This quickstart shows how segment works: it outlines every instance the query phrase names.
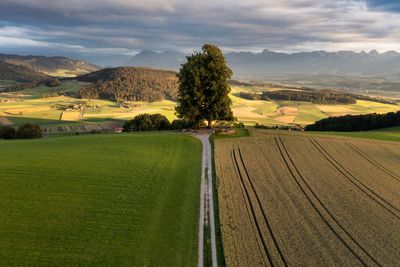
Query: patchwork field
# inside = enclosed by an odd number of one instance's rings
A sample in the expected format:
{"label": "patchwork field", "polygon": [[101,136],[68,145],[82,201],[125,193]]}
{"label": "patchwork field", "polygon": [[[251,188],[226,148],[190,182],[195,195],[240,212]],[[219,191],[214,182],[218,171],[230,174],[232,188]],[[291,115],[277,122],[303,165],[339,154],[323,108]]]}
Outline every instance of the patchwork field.
{"label": "patchwork field", "polygon": [[[141,113],[160,113],[164,115],[170,120],[176,119],[175,110],[176,102],[166,100],[158,102],[131,102],[129,107],[125,107],[115,102],[104,100],[98,100],[80,99],[73,97],[83,83],[74,81],[63,81],[59,88],[51,88],[44,86],[11,93],[0,93],[0,117],[5,118],[13,124],[18,125],[29,122],[44,125],[61,124],[65,121],[73,121],[81,123],[92,123],[128,120]],[[355,104],[349,105],[319,105],[308,102],[288,101],[257,101],[247,100],[237,96],[243,91],[254,92],[254,88],[241,87],[233,86],[231,96],[234,116],[241,122],[252,126],[257,123],[266,125],[309,124],[326,117],[348,114],[383,113],[400,110],[400,106],[367,101],[359,101]],[[65,113],[65,108],[59,108],[66,105],[83,105],[82,116],[71,113]],[[3,81],[5,85],[11,81]]]}
{"label": "patchwork field", "polygon": [[20,141],[0,141],[0,240],[0,266],[79,266],[98,265],[121,266],[194,266],[197,262],[197,250],[199,197],[201,157],[201,145],[198,140],[178,133],[145,133],[147,134],[100,135],[50,138],[38,140]]}
{"label": "patchwork field", "polygon": [[[298,124],[302,125],[311,124],[318,120],[331,116],[351,115],[373,113],[385,113],[400,110],[400,105],[385,104],[369,101],[357,100],[357,104],[344,105],[326,105],[314,104],[309,102],[291,101],[275,101],[249,100],[239,97],[239,92],[257,92],[257,89],[245,87],[241,87],[233,86],[231,97],[233,104],[233,111],[238,120],[248,125],[253,125],[256,123],[267,125],[277,125]],[[268,88],[262,88],[262,90],[268,90]]]}
{"label": "patchwork field", "polygon": [[400,261],[400,171],[400,143],[334,137],[256,130],[250,138],[216,140],[215,162],[218,186],[220,217],[224,250],[228,266],[357,266],[396,266]]}

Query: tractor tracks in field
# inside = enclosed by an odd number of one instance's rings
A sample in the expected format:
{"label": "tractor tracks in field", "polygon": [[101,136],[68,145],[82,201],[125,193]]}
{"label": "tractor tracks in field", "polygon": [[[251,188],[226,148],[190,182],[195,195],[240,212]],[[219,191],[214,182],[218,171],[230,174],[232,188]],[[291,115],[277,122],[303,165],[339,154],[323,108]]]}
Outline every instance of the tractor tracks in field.
{"label": "tractor tracks in field", "polygon": [[363,152],[358,148],[354,145],[349,142],[346,142],[347,145],[351,148],[358,154],[365,159],[375,166],[380,169],[393,178],[398,181],[400,181],[400,176],[398,175],[397,175],[379,163]]}
{"label": "tractor tracks in field", "polygon": [[[254,219],[258,237],[261,241],[263,248],[264,249],[261,249],[258,242],[257,241],[257,245],[262,255],[262,250],[267,256],[267,257],[269,265],[273,266],[272,261],[272,257],[268,249],[266,248],[268,247],[263,237],[261,229],[256,217],[255,211],[253,205],[249,196],[247,188],[245,186],[242,175],[241,174],[239,166],[237,162],[235,153],[233,149],[229,152],[231,152],[231,156],[234,163],[235,170],[238,175],[236,176],[239,178],[240,184],[240,188],[245,201],[245,202],[249,203],[249,205],[245,205],[249,216],[249,220],[251,221]],[[264,257],[262,257],[264,261],[265,261]],[[253,226],[253,230],[254,232],[254,228]]]}
{"label": "tractor tracks in field", "polygon": [[275,143],[286,166],[289,172],[300,190],[323,221],[332,232],[343,244],[364,266],[368,266],[368,263],[373,263],[378,266],[382,266],[374,258],[345,228],[335,217],[317,195],[300,172],[286,148],[281,138],[282,137],[275,137]]}
{"label": "tractor tracks in field", "polygon": [[393,155],[398,159],[400,159],[400,154],[399,154],[391,149],[385,146],[382,146],[384,149]]}
{"label": "tractor tracks in field", "polygon": [[[283,253],[281,248],[278,243],[269,221],[262,203],[248,172],[245,164],[243,160],[242,154],[240,149],[238,146],[237,150],[237,154],[234,149],[231,151],[235,165],[238,172],[240,181],[246,195],[246,199],[248,200],[252,214],[258,233],[263,245],[266,254],[269,262],[272,267],[276,265],[273,258],[271,252],[266,243],[265,238],[261,230],[260,223],[258,222],[255,210],[255,206],[260,210],[263,218],[268,230],[268,233],[272,240],[275,248],[280,260],[278,265],[289,266],[288,261]],[[247,179],[247,180],[256,199],[256,205],[254,205],[251,199],[249,191],[244,180],[244,175]],[[243,174],[239,165],[242,165],[244,172]],[[236,154],[240,156],[237,157]]]}
{"label": "tractor tracks in field", "polygon": [[316,139],[309,138],[310,142],[325,159],[344,177],[349,181],[357,188],[364,193],[370,198],[395,217],[400,220],[400,210],[388,202],[366,185],[359,179],[356,177],[342,165],[332,156],[329,153]]}

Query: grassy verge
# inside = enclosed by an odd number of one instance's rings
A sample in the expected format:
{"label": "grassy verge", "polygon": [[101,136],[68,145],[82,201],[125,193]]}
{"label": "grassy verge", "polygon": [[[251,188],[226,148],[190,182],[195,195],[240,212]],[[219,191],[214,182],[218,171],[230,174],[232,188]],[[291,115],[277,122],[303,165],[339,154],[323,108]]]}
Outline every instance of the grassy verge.
{"label": "grassy verge", "polygon": [[222,267],[226,266],[223,245],[222,236],[220,224],[219,208],[218,195],[218,178],[215,171],[215,160],[214,156],[215,142],[214,144],[215,138],[218,138],[217,135],[212,135],[211,134],[210,139],[212,158],[212,174],[215,179],[213,179],[213,196],[214,210],[215,230],[216,240],[217,258],[218,266]]}
{"label": "grassy verge", "polygon": [[[205,212],[205,216],[208,217],[207,223],[204,223],[204,237],[203,252],[204,252],[203,256],[203,260],[204,266],[208,266],[206,267],[212,266],[212,258],[211,239],[211,228],[208,214],[207,209],[208,211],[208,207],[204,207]],[[205,183],[208,184],[208,178],[209,180],[208,173],[208,168],[206,168],[205,171]]]}
{"label": "grassy verge", "polygon": [[216,139],[231,138],[245,137],[249,136],[249,132],[248,129],[244,128],[235,128],[235,133],[231,134],[215,133],[212,137]]}

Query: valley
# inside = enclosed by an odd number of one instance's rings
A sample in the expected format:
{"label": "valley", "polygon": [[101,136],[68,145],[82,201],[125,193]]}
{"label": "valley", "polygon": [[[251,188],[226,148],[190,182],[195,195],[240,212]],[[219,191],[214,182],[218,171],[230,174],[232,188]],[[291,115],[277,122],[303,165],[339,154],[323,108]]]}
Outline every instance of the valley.
{"label": "valley", "polygon": [[[92,99],[78,98],[77,95],[82,86],[86,86],[90,83],[73,80],[66,80],[61,82],[61,86],[52,88],[42,85],[38,87],[15,92],[0,92],[0,116],[17,126],[28,122],[40,124],[47,132],[55,133],[76,132],[70,126],[86,124],[92,130],[102,130],[102,124],[114,123],[119,124],[139,114],[146,113],[154,114],[159,113],[164,115],[171,121],[176,118],[175,112],[176,102],[172,100],[166,100],[150,102],[140,101],[125,101],[118,103],[114,101],[103,99]],[[257,100],[248,100],[240,97],[240,92],[260,92],[260,90],[286,90],[286,88],[268,87],[256,88],[252,86],[241,86],[233,85],[230,97],[233,103],[232,107],[233,113],[237,120],[248,126],[258,124],[270,126],[281,125],[306,125],[330,116],[351,115],[371,113],[383,113],[399,110],[399,105],[382,103],[364,100],[359,100],[354,104],[317,104],[309,102],[274,100],[269,101]],[[14,83],[11,81],[1,81],[4,87]],[[105,126],[111,132],[114,127]]]}

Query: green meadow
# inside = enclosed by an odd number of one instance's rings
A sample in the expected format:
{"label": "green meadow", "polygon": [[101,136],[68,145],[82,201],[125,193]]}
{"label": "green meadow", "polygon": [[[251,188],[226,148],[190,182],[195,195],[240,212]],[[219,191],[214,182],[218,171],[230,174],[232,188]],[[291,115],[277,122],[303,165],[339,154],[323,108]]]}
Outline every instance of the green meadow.
{"label": "green meadow", "polygon": [[199,141],[182,133],[146,133],[111,135],[100,135],[48,138],[37,140],[0,141],[0,262],[5,266],[85,266],[89,265],[130,266],[195,266],[197,261],[198,211],[199,205],[198,195],[200,183],[201,145]]}

